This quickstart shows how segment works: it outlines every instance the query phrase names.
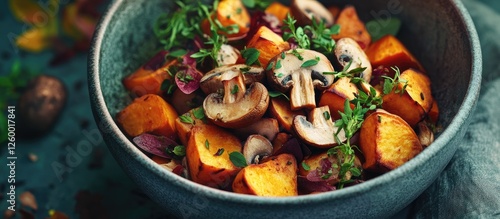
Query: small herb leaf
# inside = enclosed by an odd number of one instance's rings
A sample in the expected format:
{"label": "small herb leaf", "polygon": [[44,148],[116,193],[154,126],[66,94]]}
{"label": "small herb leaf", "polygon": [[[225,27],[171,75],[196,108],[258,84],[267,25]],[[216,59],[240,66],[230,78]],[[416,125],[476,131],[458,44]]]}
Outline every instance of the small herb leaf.
{"label": "small herb leaf", "polygon": [[238,167],[242,168],[247,166],[248,165],[245,158],[242,153],[236,151],[229,153],[229,157],[232,163],[237,167]]}

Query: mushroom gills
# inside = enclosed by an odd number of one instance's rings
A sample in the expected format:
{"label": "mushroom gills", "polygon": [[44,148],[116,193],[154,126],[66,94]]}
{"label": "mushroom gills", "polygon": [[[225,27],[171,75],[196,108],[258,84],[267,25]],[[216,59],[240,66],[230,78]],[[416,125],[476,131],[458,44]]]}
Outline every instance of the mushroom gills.
{"label": "mushroom gills", "polygon": [[272,154],[273,148],[272,144],[271,143],[268,139],[263,136],[259,135],[250,135],[247,139],[244,145],[243,150],[243,154],[247,162],[247,164],[257,164],[264,159]]}

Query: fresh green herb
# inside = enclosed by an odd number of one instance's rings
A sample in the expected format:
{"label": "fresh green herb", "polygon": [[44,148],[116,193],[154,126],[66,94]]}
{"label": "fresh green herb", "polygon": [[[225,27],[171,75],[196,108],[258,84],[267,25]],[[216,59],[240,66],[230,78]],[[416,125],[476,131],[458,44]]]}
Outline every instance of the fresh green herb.
{"label": "fresh green herb", "polygon": [[[392,69],[395,73],[394,78],[391,78],[387,76],[382,76],[385,80],[384,79],[383,92],[384,94],[388,94],[392,92],[394,89],[394,93],[399,93],[402,95],[406,89],[408,85],[408,81],[400,78],[400,71],[398,67],[391,67]],[[399,88],[401,84],[402,86],[403,87]]]}
{"label": "fresh green herb", "polygon": [[[327,72],[323,72],[323,74],[328,75],[335,75],[336,78],[348,77],[351,78],[356,78],[355,76],[360,73],[364,71],[367,68],[365,67],[360,67],[349,70],[349,69],[352,64],[352,58],[343,68],[341,71]],[[358,80],[362,80],[362,78],[357,78]]]}
{"label": "fresh green herb", "polygon": [[284,40],[287,41],[290,39],[294,39],[297,43],[299,48],[308,49],[310,49],[311,43],[308,35],[307,35],[302,27],[295,27],[295,23],[298,22],[293,18],[292,18],[290,14],[287,14],[287,16],[284,21],[283,21],[285,25],[283,27],[284,30],[289,30],[289,32],[284,32],[283,37]]}
{"label": "fresh green herb", "polygon": [[235,84],[231,90],[231,94],[235,94],[238,93],[239,89],[240,88],[236,85]]}
{"label": "fresh green herb", "polygon": [[281,59],[285,59],[286,55],[285,52],[282,52],[281,55]]}
{"label": "fresh green herb", "polygon": [[375,89],[371,86],[370,85],[370,90],[367,94],[361,89],[360,88],[358,94],[355,94],[356,98],[353,99],[352,102],[354,104],[360,103],[360,105],[370,110],[374,110],[382,105],[383,101],[383,100],[381,96],[377,96],[377,93]]}
{"label": "fresh green herb", "polygon": [[247,8],[259,10],[263,10],[269,6],[273,1],[271,0],[242,0],[242,2]]}
{"label": "fresh green herb", "polygon": [[242,153],[236,151],[229,153],[229,157],[232,163],[237,167],[242,168],[247,166],[248,165],[245,158]]}
{"label": "fresh green herb", "polygon": [[[237,25],[232,25],[225,27],[217,19],[212,17],[213,11],[218,6],[218,1],[214,1],[213,8],[199,2],[198,7],[198,14],[205,19],[205,18],[209,21],[211,34],[209,37],[205,35],[207,40],[204,44],[212,46],[211,48],[204,48],[200,49],[197,53],[192,54],[191,57],[197,59],[198,62],[204,62],[205,58],[210,57],[216,61],[220,50],[222,46],[228,42],[227,37],[219,32],[224,32],[229,34],[236,33],[240,30]],[[193,25],[199,27],[199,23]]]}
{"label": "fresh green herb", "polygon": [[203,107],[198,107],[200,108],[193,109],[193,115],[196,119],[203,120],[205,119],[205,115]]}
{"label": "fresh green herb", "polygon": [[302,160],[301,164],[304,170],[309,171],[310,170],[310,166],[306,163],[303,161]]}
{"label": "fresh green herb", "polygon": [[166,56],[177,58],[179,58],[187,54],[187,50],[183,49],[180,49],[173,51],[167,54],[169,55]]}
{"label": "fresh green herb", "polygon": [[215,154],[213,155],[216,156],[221,156],[224,152],[224,148],[219,148]]}
{"label": "fresh green herb", "polygon": [[0,144],[8,139],[7,112],[8,105],[14,105],[19,98],[23,89],[27,86],[29,82],[37,73],[33,70],[24,68],[19,60],[15,60],[10,68],[10,72],[0,75],[0,115]]}
{"label": "fresh green herb", "polygon": [[285,97],[287,100],[290,100],[288,96],[287,96],[283,93],[276,91],[268,91],[270,97],[274,97],[273,98],[281,96]]}
{"label": "fresh green herb", "polygon": [[176,87],[176,84],[171,82],[171,80],[170,79],[166,79],[162,82],[160,90],[161,88],[161,90],[166,92],[168,94],[172,94]]}
{"label": "fresh green herb", "polygon": [[319,57],[315,57],[314,59],[311,59],[304,62],[301,66],[303,68],[309,67],[317,65],[320,59]]}
{"label": "fresh green herb", "polygon": [[369,21],[366,23],[366,27],[371,37],[372,41],[376,41],[386,35],[391,35],[395,36],[398,33],[401,26],[401,20],[397,18],[393,17],[391,17],[387,19],[378,19]]}
{"label": "fresh green herb", "polygon": [[[355,152],[353,148],[358,148],[354,145],[351,145],[351,139],[354,135],[361,127],[361,126],[364,121],[364,116],[368,110],[368,108],[363,108],[359,102],[355,105],[354,109],[351,109],[350,103],[347,99],[344,104],[344,112],[340,112],[341,119],[337,120],[334,125],[339,128],[336,133],[334,133],[335,138],[339,145],[328,150],[328,155],[336,155],[339,169],[339,177],[340,181],[338,184],[338,188],[343,188],[343,186],[351,181],[347,173],[350,172],[354,176],[359,176],[360,170],[356,168],[354,164],[355,156]],[[338,136],[341,130],[343,130],[345,134],[346,140],[345,142],[341,142],[339,136]]]}
{"label": "fresh green herb", "polygon": [[243,74],[244,72],[244,74],[249,72],[251,69],[251,68],[247,66],[247,67],[240,68],[240,72],[241,70]]}
{"label": "fresh green herb", "polygon": [[293,49],[291,52],[291,54],[292,54],[297,57],[300,61],[303,61],[304,59],[301,55],[299,51],[297,49]]}
{"label": "fresh green herb", "polygon": [[162,14],[157,20],[154,25],[154,32],[157,37],[164,46],[164,50],[170,51],[174,47],[183,46],[189,41],[193,39],[195,35],[201,33],[199,26],[204,17],[200,15],[200,10],[197,4],[187,3],[184,1],[179,0],[174,2],[179,6],[174,12]]}
{"label": "fresh green herb", "polygon": [[250,66],[256,63],[259,65],[261,65],[259,61],[258,60],[260,53],[260,51],[254,48],[248,48],[241,51],[242,58],[243,57],[245,60],[246,65]]}
{"label": "fresh green herb", "polygon": [[314,19],[312,19],[312,26],[305,26],[304,28],[310,32],[311,32],[312,36],[311,35],[312,47],[315,49],[321,52],[326,54],[331,53],[335,47],[335,42],[332,38],[331,36],[335,34],[338,34],[340,30],[340,26],[338,24],[334,25],[329,28],[326,27],[325,22],[324,20],[319,21],[319,22]]}
{"label": "fresh green herb", "polygon": [[177,145],[179,146],[175,146],[173,150],[173,153],[178,156],[182,157],[186,155],[186,151],[185,146],[181,145]]}
{"label": "fresh green herb", "polygon": [[189,124],[194,124],[194,121],[189,113],[185,114],[178,117],[180,118],[181,122]]}
{"label": "fresh green herb", "polygon": [[285,75],[282,73],[275,73],[275,76],[279,78],[283,77]]}
{"label": "fresh green herb", "polygon": [[323,117],[324,115],[325,120],[330,120],[331,116],[329,112],[328,111],[324,111],[326,112],[323,112]]}
{"label": "fresh green herb", "polygon": [[237,14],[241,14],[243,10],[241,9],[243,8],[237,8],[236,11]]}
{"label": "fresh green herb", "polygon": [[279,58],[276,63],[275,70],[276,68],[276,70],[281,68],[281,66],[282,68],[281,61]]}
{"label": "fresh green herb", "polygon": [[266,71],[270,71],[274,65],[274,61],[271,61],[268,65],[266,69]]}
{"label": "fresh green herb", "polygon": [[205,148],[208,149],[209,149],[210,145],[209,141],[207,140],[209,139],[206,139],[205,144]]}
{"label": "fresh green herb", "polygon": [[180,81],[184,83],[189,83],[189,82],[194,80],[194,78],[190,75],[188,75],[186,71],[180,71],[178,72],[177,72],[176,76],[179,80]]}

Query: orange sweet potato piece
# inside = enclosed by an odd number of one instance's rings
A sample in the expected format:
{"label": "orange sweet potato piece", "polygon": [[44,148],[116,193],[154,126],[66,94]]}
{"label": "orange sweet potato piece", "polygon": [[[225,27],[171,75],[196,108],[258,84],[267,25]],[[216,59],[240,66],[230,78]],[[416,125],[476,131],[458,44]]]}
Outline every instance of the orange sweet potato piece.
{"label": "orange sweet potato piece", "polygon": [[280,126],[284,128],[286,131],[291,132],[291,127],[293,122],[293,118],[297,115],[305,115],[305,112],[302,110],[296,110],[292,111],[291,108],[290,103],[285,97],[279,96],[281,97],[277,97],[271,98],[269,109],[272,116],[277,119]]}
{"label": "orange sweet potato piece", "polygon": [[388,67],[388,68],[396,66],[400,69],[401,72],[406,70],[410,68],[414,68],[422,72],[426,72],[420,63],[402,43],[395,37],[391,35],[387,35],[372,44],[366,51],[366,53],[374,69],[380,66]]}
{"label": "orange sweet potato piece", "polygon": [[423,150],[418,137],[412,128],[400,117],[382,110],[377,110],[377,111],[369,115],[362,124],[360,132],[360,140],[359,145],[365,158],[365,162],[362,164],[364,169],[376,172],[386,172],[390,170],[395,169],[414,157]]}
{"label": "orange sweet potato piece", "polygon": [[189,171],[192,181],[211,187],[218,188],[226,188],[231,185],[234,178],[240,169],[232,164],[229,158],[229,153],[236,151],[241,152],[242,146],[238,138],[226,131],[214,125],[206,125],[202,126],[195,126],[192,130],[186,149],[186,154]]}
{"label": "orange sweet potato piece", "polygon": [[236,177],[232,185],[233,191],[237,193],[246,194],[275,197],[282,196],[298,196],[297,183],[297,164],[294,156],[289,154],[280,154],[267,160],[266,162],[259,164],[253,164],[246,167],[241,170]]}
{"label": "orange sweet potato piece", "polygon": [[163,66],[156,70],[146,69],[142,66],[133,73],[123,79],[123,83],[126,89],[134,94],[138,97],[148,94],[154,94],[161,95],[162,91],[161,90],[161,85],[165,79],[171,79],[170,74],[165,70],[179,62],[176,59],[165,63]]}
{"label": "orange sweet potato piece", "polygon": [[290,8],[278,2],[274,2],[270,4],[265,10],[266,13],[271,14],[277,17],[282,24],[283,21],[287,15],[290,11]]}
{"label": "orange sweet potato piece", "polygon": [[[325,90],[321,96],[318,106],[327,106],[329,107],[332,118],[335,120],[340,118],[340,114],[337,112],[343,112],[344,108],[345,100],[352,100],[355,98],[355,94],[358,94],[358,89],[354,84],[350,82],[350,78],[346,77],[342,77],[332,84],[329,88]],[[354,106],[351,102],[351,108],[354,108]]]}
{"label": "orange sweet potato piece", "polygon": [[259,61],[264,68],[266,67],[271,59],[282,52],[290,49],[289,43],[284,41],[282,37],[271,30],[265,26],[261,26],[256,33],[251,39],[247,45],[248,48],[255,48],[260,52]]}
{"label": "orange sweet potato piece", "polygon": [[[237,25],[239,29],[237,33],[229,34],[225,32],[220,32],[218,33],[226,36],[230,39],[239,39],[243,37],[248,33],[250,26],[251,19],[249,14],[247,10],[241,1],[242,0],[221,0],[219,3],[214,15],[213,14],[212,19],[217,19],[223,27],[228,27],[232,25]],[[207,18],[201,22],[201,27],[202,31],[206,34],[211,35],[210,25],[211,25]]]}
{"label": "orange sweet potato piece", "polygon": [[191,134],[191,130],[196,126],[201,126],[209,124],[209,121],[205,119],[203,120],[199,118],[196,118],[195,113],[198,114],[202,112],[204,108],[198,107],[200,108],[194,108],[187,112],[182,115],[184,118],[190,118],[191,122],[183,121],[179,115],[179,117],[175,119],[175,124],[177,136],[178,136],[180,141],[183,145],[187,145]]}
{"label": "orange sweet potato piece", "polygon": [[425,117],[427,113],[432,107],[433,99],[431,92],[431,83],[429,78],[425,75],[413,69],[409,69],[401,73],[400,78],[406,80],[408,84],[404,93],[403,94],[393,92],[397,89],[401,90],[403,85],[400,83],[397,88],[390,93],[383,96],[383,101],[382,108],[389,112],[397,115],[401,117],[409,124],[413,127]]}
{"label": "orange sweet potato piece", "polygon": [[128,136],[133,137],[146,133],[164,136],[174,140],[177,139],[175,125],[175,120],[178,116],[174,108],[161,97],[154,94],[148,94],[138,98],[117,114],[116,119],[119,125]]}
{"label": "orange sweet potato piece", "polygon": [[367,48],[370,44],[371,40],[371,37],[366,28],[364,22],[360,20],[357,14],[356,10],[354,6],[346,6],[340,13],[335,23],[340,25],[340,33],[336,35],[332,35],[332,38],[336,40],[343,38],[351,38],[357,42],[360,46],[363,49]]}

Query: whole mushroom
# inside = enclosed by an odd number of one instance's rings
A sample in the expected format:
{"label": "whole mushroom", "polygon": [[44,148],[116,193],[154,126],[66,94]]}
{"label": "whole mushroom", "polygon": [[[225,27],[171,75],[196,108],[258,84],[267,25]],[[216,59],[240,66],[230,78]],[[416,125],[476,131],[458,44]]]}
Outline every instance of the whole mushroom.
{"label": "whole mushroom", "polygon": [[304,108],[308,109],[312,109],[316,107],[315,92],[315,88],[323,90],[333,83],[335,76],[330,74],[323,74],[327,72],[333,72],[334,69],[327,57],[320,53],[312,50],[300,49],[296,49],[278,55],[271,59],[270,64],[272,67],[267,72],[267,77],[271,86],[282,92],[286,92],[290,89],[290,102],[292,111]]}
{"label": "whole mushroom", "polygon": [[207,118],[216,125],[227,128],[240,128],[248,125],[260,119],[266,111],[269,104],[269,95],[265,86],[258,82],[253,83],[246,89],[241,72],[234,72],[232,79],[227,75],[228,79],[222,81],[223,85],[223,93],[218,92],[209,94],[204,100],[203,105]]}
{"label": "whole mushroom", "polygon": [[305,116],[299,115],[294,117],[293,125],[293,129],[299,138],[309,145],[320,148],[328,148],[339,144],[346,141],[345,133],[342,128],[339,133],[338,137],[341,142],[337,142],[334,133],[337,133],[339,127],[335,127],[334,123],[331,118],[330,111],[328,106],[323,106],[318,108],[313,109],[309,114],[309,121]]}
{"label": "whole mushroom", "polygon": [[264,76],[264,70],[262,67],[254,66],[248,66],[244,64],[235,64],[233,65],[228,65],[219,67],[212,70],[208,72],[201,78],[200,82],[200,86],[203,92],[208,95],[209,94],[217,92],[223,88],[222,80],[227,80],[234,77],[234,74],[241,72],[243,75],[244,81],[247,86],[255,82],[262,82]]}
{"label": "whole mushroom", "polygon": [[271,143],[268,139],[263,136],[259,135],[250,135],[247,139],[243,147],[243,155],[245,158],[247,162],[247,164],[257,164],[263,159],[271,155],[273,151],[273,147]]}
{"label": "whole mushroom", "polygon": [[298,24],[302,26],[311,24],[314,18],[317,22],[322,20],[325,22],[326,26],[330,26],[334,24],[334,18],[332,14],[328,10],[325,6],[316,0],[292,0],[290,8],[290,12],[292,16],[296,19]]}
{"label": "whole mushroom", "polygon": [[370,62],[366,54],[362,48],[361,48],[357,42],[350,38],[342,38],[336,42],[336,46],[334,52],[338,62],[342,67],[344,67],[351,63],[349,67],[346,71],[347,72],[357,68],[366,68],[359,74],[366,82],[370,82],[372,73],[372,67]]}

